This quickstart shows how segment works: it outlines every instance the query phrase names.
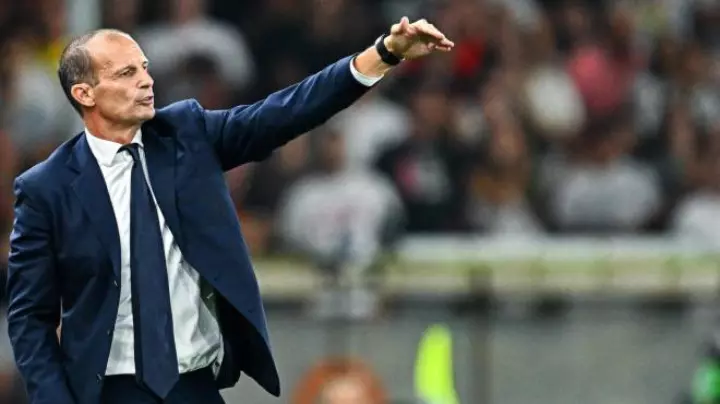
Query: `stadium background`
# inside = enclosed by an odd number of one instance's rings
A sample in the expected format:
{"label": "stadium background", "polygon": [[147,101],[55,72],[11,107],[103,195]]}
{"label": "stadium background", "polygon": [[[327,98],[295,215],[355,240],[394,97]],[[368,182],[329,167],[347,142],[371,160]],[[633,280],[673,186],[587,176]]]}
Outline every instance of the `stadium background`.
{"label": "stadium background", "polygon": [[[370,402],[414,403],[429,399],[446,369],[441,332],[435,344],[429,384],[422,381],[423,336],[438,323],[451,333],[455,390],[461,403],[639,404],[688,403],[693,378],[714,355],[715,297],[720,281],[720,99],[717,92],[720,76],[720,2],[713,0],[631,0],[625,1],[489,0],[0,0],[0,269],[6,264],[7,236],[12,224],[12,179],[82,128],[60,89],[54,74],[58,55],[70,35],[101,26],[118,28],[133,34],[149,56],[159,106],[192,96],[209,109],[254,101],[313,72],[337,58],[363,49],[400,16],[427,17],[458,44],[455,53],[403,65],[365,99],[311,134],[293,142],[266,161],[227,174],[266,299],[271,333],[285,391],[283,400],[272,400],[246,379],[225,394],[229,403],[311,402],[300,399],[314,366],[337,357],[360,362],[375,374],[389,400]],[[23,403],[5,331],[1,333],[0,403]],[[362,376],[324,392],[350,396]],[[335,397],[333,404],[367,402]]]}

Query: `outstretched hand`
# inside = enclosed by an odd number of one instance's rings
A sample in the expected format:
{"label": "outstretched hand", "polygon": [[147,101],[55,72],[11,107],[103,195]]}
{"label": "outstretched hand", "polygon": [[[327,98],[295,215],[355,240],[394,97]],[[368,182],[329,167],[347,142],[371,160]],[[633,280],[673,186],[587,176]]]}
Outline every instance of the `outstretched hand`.
{"label": "outstretched hand", "polygon": [[423,19],[410,23],[408,17],[403,17],[398,24],[394,24],[391,28],[390,34],[385,39],[385,45],[391,53],[405,60],[410,60],[422,57],[430,54],[436,51],[447,52],[453,49],[454,43],[445,37],[446,36],[433,25]]}

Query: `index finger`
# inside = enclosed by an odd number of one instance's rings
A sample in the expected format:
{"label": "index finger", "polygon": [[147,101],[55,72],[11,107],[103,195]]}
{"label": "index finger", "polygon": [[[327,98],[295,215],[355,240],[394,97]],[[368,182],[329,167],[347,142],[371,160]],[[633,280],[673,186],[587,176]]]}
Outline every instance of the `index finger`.
{"label": "index finger", "polygon": [[430,24],[423,20],[421,20],[414,24],[421,33],[428,35],[438,40],[442,40],[445,39],[445,35],[434,26],[435,25]]}

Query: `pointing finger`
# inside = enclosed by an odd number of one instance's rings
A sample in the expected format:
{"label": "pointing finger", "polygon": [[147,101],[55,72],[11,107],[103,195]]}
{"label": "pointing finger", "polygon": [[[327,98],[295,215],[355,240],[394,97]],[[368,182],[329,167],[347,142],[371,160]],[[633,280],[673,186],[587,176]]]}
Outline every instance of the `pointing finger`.
{"label": "pointing finger", "polygon": [[428,35],[438,40],[445,40],[445,35],[441,32],[433,25],[426,22],[420,22],[414,25],[418,30],[418,31],[426,35]]}
{"label": "pointing finger", "polygon": [[451,48],[455,46],[454,42],[453,42],[446,38],[443,39],[438,42],[438,46]]}

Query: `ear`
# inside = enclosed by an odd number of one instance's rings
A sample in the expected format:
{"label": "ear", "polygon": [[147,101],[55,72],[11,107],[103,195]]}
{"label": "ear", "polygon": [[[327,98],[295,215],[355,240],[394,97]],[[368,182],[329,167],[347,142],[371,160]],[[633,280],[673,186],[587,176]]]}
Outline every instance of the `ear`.
{"label": "ear", "polygon": [[93,87],[86,83],[81,83],[71,86],[71,94],[74,99],[81,105],[89,108],[95,106],[95,96]]}

